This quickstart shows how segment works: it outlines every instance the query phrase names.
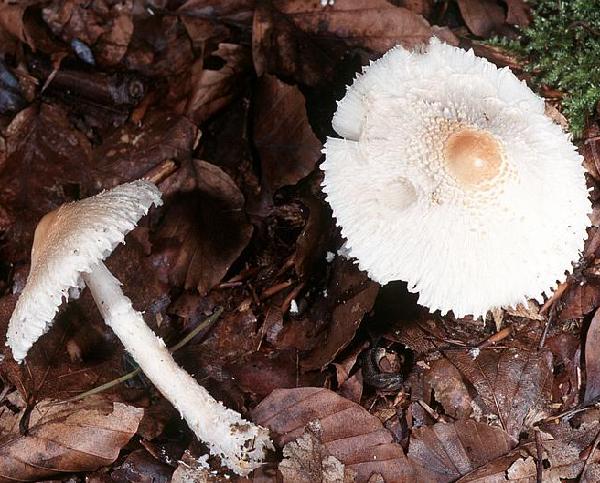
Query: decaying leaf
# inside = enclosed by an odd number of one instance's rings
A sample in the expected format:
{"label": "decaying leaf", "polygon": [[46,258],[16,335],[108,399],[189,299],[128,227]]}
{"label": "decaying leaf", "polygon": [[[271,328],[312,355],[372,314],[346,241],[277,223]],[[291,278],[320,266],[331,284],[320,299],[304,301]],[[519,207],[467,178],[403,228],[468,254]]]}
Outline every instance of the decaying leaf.
{"label": "decaying leaf", "polygon": [[102,173],[104,187],[109,188],[124,182],[142,177],[154,167],[166,160],[171,160],[179,162],[190,159],[198,140],[199,133],[197,127],[185,117],[162,111],[153,111],[145,116],[142,124],[138,126],[133,123],[128,123],[105,138],[102,144],[93,150],[93,157],[95,164]]}
{"label": "decaying leaf", "polygon": [[78,195],[82,186],[92,186],[97,175],[91,161],[91,147],[87,138],[72,126],[65,111],[58,106],[44,103],[39,106],[32,106],[20,112],[7,128],[6,145],[7,160],[0,168],[0,203],[10,220],[10,224],[0,228],[8,231],[6,247],[12,260],[24,260],[28,255],[33,237],[34,226],[42,215],[54,209],[65,201],[69,201]]}
{"label": "decaying leaf", "polygon": [[301,365],[307,369],[321,369],[331,362],[342,349],[351,341],[363,318],[372,308],[379,289],[379,285],[371,281],[365,273],[360,271],[356,265],[349,260],[338,256],[332,265],[332,275],[326,292],[322,294],[309,311],[307,318],[314,322],[326,323],[326,333],[322,334],[322,342],[304,357]]}
{"label": "decaying leaf", "polygon": [[321,442],[330,454],[355,473],[357,482],[366,482],[373,474],[379,474],[387,481],[410,481],[413,475],[413,470],[400,446],[393,442],[391,433],[383,427],[379,419],[360,406],[326,389],[320,388],[303,387],[303,388],[276,390],[256,407],[252,413],[255,422],[271,429],[274,434],[275,441],[281,446],[301,436],[306,425],[313,421],[317,420],[321,426]]}
{"label": "decaying leaf", "polygon": [[67,472],[92,471],[115,461],[121,449],[133,436],[143,415],[144,410],[120,403],[111,403],[102,398],[89,398],[83,401],[64,405],[53,405],[52,401],[44,401],[37,404],[30,414],[28,433],[20,436],[17,426],[12,434],[2,434],[0,446],[0,477],[10,481],[19,480],[26,481],[46,479]]}
{"label": "decaying leaf", "polygon": [[590,403],[600,397],[600,312],[597,311],[591,322],[587,332],[585,346],[585,371],[586,377],[585,388],[584,403]]}
{"label": "decaying leaf", "polygon": [[447,352],[446,356],[475,388],[487,411],[498,416],[500,426],[513,438],[517,440],[521,431],[525,425],[530,424],[540,417],[550,390],[549,384],[552,376],[552,355],[547,351],[539,352],[530,352],[520,349],[507,349],[499,352],[483,350],[475,360],[465,352]]}
{"label": "decaying leaf", "polygon": [[244,47],[239,45],[222,43],[213,54],[224,62],[223,66],[216,70],[208,68],[201,59],[192,66],[190,77],[191,92],[185,110],[186,115],[199,125],[229,103],[240,90],[242,77],[250,65],[249,51]]}
{"label": "decaying leaf", "polygon": [[503,455],[514,447],[515,443],[506,432],[498,428],[491,427],[484,423],[479,423],[472,420],[466,420],[453,423],[438,423],[430,427],[417,428],[413,432],[410,443],[408,455],[410,461],[420,469],[420,475],[424,481],[437,482],[450,482]]}
{"label": "decaying leaf", "polygon": [[395,6],[385,0],[349,0],[336,2],[324,8],[317,1],[303,0],[275,0],[260,3],[255,14],[253,28],[253,61],[258,75],[269,73],[291,78],[306,85],[317,85],[332,78],[335,73],[335,67],[349,46],[363,48],[380,54],[397,44],[412,47],[423,43],[433,35],[438,35],[453,43],[453,34],[442,29],[433,29],[423,17],[406,8]]}
{"label": "decaying leaf", "polygon": [[[158,231],[156,237],[157,242],[165,247],[165,255],[170,259],[167,264],[169,281],[174,285],[198,289],[200,293],[205,293],[220,281],[248,243],[253,231],[243,211],[244,199],[239,189],[227,174],[218,167],[204,161],[194,160],[196,190],[182,195],[173,201],[165,214],[165,222]],[[168,248],[174,246],[179,247],[175,253]]]}
{"label": "decaying leaf", "polygon": [[479,37],[488,38],[493,32],[498,32],[505,22],[505,14],[501,6],[495,0],[457,0],[461,13],[470,31]]}
{"label": "decaying leaf", "polygon": [[282,186],[293,185],[312,171],[321,154],[322,145],[313,132],[307,118],[304,96],[297,87],[288,85],[273,76],[266,75],[259,79],[256,96],[257,105],[254,124],[254,140],[260,155],[263,177],[263,187],[270,195]]}
{"label": "decaying leaf", "polygon": [[353,471],[347,470],[338,459],[330,455],[321,442],[321,426],[318,420],[307,425],[305,433],[297,440],[288,442],[283,449],[284,460],[279,464],[279,470],[282,474],[284,482],[295,483],[313,483],[319,481],[323,483],[350,483],[356,480]]}

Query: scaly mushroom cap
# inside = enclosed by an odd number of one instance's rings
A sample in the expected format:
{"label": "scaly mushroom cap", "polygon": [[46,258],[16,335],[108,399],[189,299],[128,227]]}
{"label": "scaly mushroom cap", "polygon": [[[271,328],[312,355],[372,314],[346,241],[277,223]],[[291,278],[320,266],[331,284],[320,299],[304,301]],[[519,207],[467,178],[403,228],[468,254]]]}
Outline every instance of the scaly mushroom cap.
{"label": "scaly mushroom cap", "polygon": [[444,313],[453,310],[456,316],[485,314],[489,308],[515,305],[548,292],[570,270],[583,246],[591,210],[580,156],[566,134],[544,114],[544,102],[506,68],[501,69],[469,52],[433,40],[423,51],[411,52],[398,46],[364,69],[339,103],[332,125],[343,139],[329,138],[325,147],[324,188],[351,255],[374,280],[384,284],[393,280],[406,280],[410,291],[419,292],[419,304]]}
{"label": "scaly mushroom cap", "polygon": [[162,204],[160,191],[149,181],[140,180],[121,185],[92,197],[64,205],[43,217],[36,229],[31,257],[31,266],[26,285],[19,298],[9,323],[6,345],[11,347],[15,360],[22,361],[35,341],[49,329],[63,298],[68,299],[69,289],[84,287],[81,274],[89,272],[94,265],[109,256],[117,245],[123,242],[126,234],[134,228],[141,217],[146,214],[152,204],[157,206]]}

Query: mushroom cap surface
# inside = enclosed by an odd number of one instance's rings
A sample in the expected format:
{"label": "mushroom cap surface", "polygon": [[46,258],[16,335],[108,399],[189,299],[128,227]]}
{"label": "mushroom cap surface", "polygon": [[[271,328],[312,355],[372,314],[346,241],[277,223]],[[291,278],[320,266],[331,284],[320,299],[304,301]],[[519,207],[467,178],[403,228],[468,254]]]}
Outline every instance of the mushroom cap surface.
{"label": "mushroom cap surface", "polygon": [[584,245],[591,208],[581,159],[567,134],[544,114],[544,102],[507,68],[499,68],[473,53],[432,40],[429,45],[415,52],[396,47],[363,69],[338,105],[332,125],[341,138],[327,138],[323,188],[351,254],[374,281],[384,284],[396,279],[408,282],[408,290],[419,293],[419,303],[433,311],[439,309],[443,314],[452,310],[457,317],[484,315],[490,308],[516,305],[547,293],[570,271]]}
{"label": "mushroom cap surface", "polygon": [[115,247],[124,241],[125,235],[135,227],[140,218],[146,214],[152,204],[157,206],[162,204],[160,191],[153,183],[143,180],[123,184],[92,197],[65,204],[42,218],[36,229],[31,256],[31,266],[26,285],[19,298],[9,323],[6,345],[11,347],[15,360],[22,361],[35,341],[49,329],[63,298],[68,299],[70,289],[84,287],[81,274],[90,272],[93,266],[110,255]]}

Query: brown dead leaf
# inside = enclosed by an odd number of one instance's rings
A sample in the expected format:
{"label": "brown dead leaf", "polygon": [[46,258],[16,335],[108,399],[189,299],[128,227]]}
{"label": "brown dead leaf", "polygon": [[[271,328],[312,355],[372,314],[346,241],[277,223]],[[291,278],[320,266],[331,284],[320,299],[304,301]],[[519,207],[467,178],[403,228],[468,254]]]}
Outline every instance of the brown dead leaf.
{"label": "brown dead leaf", "polygon": [[554,374],[552,385],[552,401],[561,401],[563,410],[573,407],[579,399],[580,395],[582,366],[581,368],[581,345],[580,336],[568,333],[560,333],[547,339],[545,345],[553,354]]}
{"label": "brown dead leaf", "polygon": [[1,2],[0,7],[0,31],[4,30],[24,43],[33,46],[33,44],[30,44],[31,39],[24,24],[23,18],[26,10],[26,5],[20,5],[16,3]]}
{"label": "brown dead leaf", "polygon": [[270,2],[266,1],[258,4],[255,11],[252,29],[252,53],[255,72],[260,76],[269,73],[292,79],[300,83],[313,86],[332,79],[334,75],[334,66],[338,56],[333,53],[295,25],[291,19],[272,6]]}
{"label": "brown dead leaf", "polygon": [[[600,428],[597,408],[590,408],[576,417],[577,421],[563,420],[559,422],[553,421],[541,425],[541,440],[543,451],[543,467],[542,482],[577,481],[586,463],[586,459],[592,449],[594,442],[598,436]],[[490,462],[457,481],[461,483],[481,483],[501,481],[514,481],[532,483],[536,481],[536,468],[535,461],[538,456],[535,443],[525,443],[503,456]]]}
{"label": "brown dead leaf", "polygon": [[36,405],[30,415],[30,423],[27,435],[19,435],[17,426],[15,433],[3,435],[0,447],[0,477],[11,481],[20,480],[24,481],[44,479],[70,472],[91,471],[110,464],[116,460],[121,449],[133,436],[143,415],[143,410],[120,403],[111,403],[100,397],[92,397],[80,402],[63,405],[52,405],[52,401],[44,401]]}
{"label": "brown dead leaf", "polygon": [[413,430],[410,442],[408,457],[414,466],[420,468],[420,474],[427,482],[450,482],[503,455],[514,447],[514,443],[506,432],[498,428],[491,427],[484,423],[479,423],[472,420],[465,420],[450,424],[446,423],[438,423],[430,427],[417,428]]}
{"label": "brown dead leaf", "polygon": [[422,396],[426,403],[432,406],[436,403],[441,404],[444,410],[444,413],[456,419],[467,419],[473,411],[472,403],[473,399],[459,371],[447,359],[438,359],[429,363],[429,369],[424,371],[422,376],[423,382]]}
{"label": "brown dead leaf", "polygon": [[[294,255],[294,268],[300,280],[306,281],[316,272],[321,268],[321,265],[326,258],[326,249],[331,236],[333,223],[330,209],[328,204],[323,201],[316,193],[311,192],[302,197],[302,201],[309,211],[308,218],[305,225],[296,242],[296,249]],[[320,187],[314,187],[314,191],[320,190]]]}
{"label": "brown dead leaf", "polygon": [[266,75],[259,79],[256,96],[256,111],[254,123],[254,140],[260,156],[263,176],[262,186],[270,196],[280,187],[295,184],[311,172],[320,156],[322,145],[313,132],[307,117],[304,97],[297,87],[288,85],[273,76]]}
{"label": "brown dead leaf", "polygon": [[587,331],[585,345],[585,387],[584,404],[588,404],[597,399],[600,395],[600,352],[598,349],[600,346],[600,311],[596,311],[594,316]]}
{"label": "brown dead leaf", "polygon": [[229,103],[234,96],[238,94],[243,85],[242,78],[250,66],[250,53],[247,48],[239,45],[222,43],[212,55],[219,58],[224,62],[223,66],[216,70],[210,69],[205,65],[202,59],[195,62],[191,69],[189,82],[191,89],[185,110],[186,115],[197,124],[202,123]]}
{"label": "brown dead leaf", "polygon": [[[184,26],[175,15],[145,15],[135,18],[134,25],[134,31],[127,50],[122,62],[128,69],[136,71],[153,78],[161,76],[179,76],[189,70],[195,59],[191,41]],[[172,108],[172,104],[167,107]]]}
{"label": "brown dead leaf", "polygon": [[[349,0],[337,2],[324,8],[319,2],[310,0],[275,0],[260,2],[255,12],[253,28],[253,57],[255,69],[259,76],[267,73],[293,79],[300,83],[313,86],[327,82],[334,77],[335,67],[349,47],[363,48],[378,53],[383,53],[393,46],[399,44],[410,47],[426,42],[434,33],[426,20],[411,10],[393,5],[384,0]],[[445,38],[449,33],[441,29],[438,34]]]}
{"label": "brown dead leaf", "polygon": [[498,416],[500,425],[510,436],[517,440],[523,428],[538,419],[550,394],[550,384],[552,377],[552,357],[550,351],[538,352],[529,352],[522,349],[506,349],[500,352],[482,351],[475,360],[467,352],[445,352],[446,356],[475,388],[479,397],[489,412]]}
{"label": "brown dead leaf", "polygon": [[104,139],[101,145],[94,149],[93,156],[95,164],[102,173],[103,180],[102,184],[106,189],[124,182],[140,178],[153,168],[166,160],[182,161],[190,159],[199,135],[197,127],[185,117],[162,111],[152,111],[146,115],[142,124],[138,126],[132,123],[128,123]]}
{"label": "brown dead leaf", "polygon": [[321,443],[330,454],[344,464],[346,468],[356,472],[356,482],[366,482],[374,474],[379,474],[387,481],[412,481],[413,470],[400,446],[393,442],[391,433],[383,427],[379,419],[357,404],[341,397],[328,389],[306,387],[302,388],[276,390],[252,411],[253,421],[271,429],[274,434],[275,441],[281,446],[301,436],[309,423],[318,419],[322,429]]}
{"label": "brown dead leaf", "polygon": [[520,27],[526,27],[530,24],[531,20],[531,7],[527,4],[525,0],[503,0],[507,4],[508,10],[506,19],[506,23]]}
{"label": "brown dead leaf", "polygon": [[559,308],[558,319],[561,321],[572,319],[580,319],[600,306],[600,286],[594,282],[583,282],[570,285],[562,296],[559,303]]}
{"label": "brown dead leaf", "polygon": [[301,364],[304,369],[322,369],[335,359],[336,355],[349,344],[364,317],[372,308],[380,286],[369,279],[365,272],[361,272],[353,262],[341,257],[337,257],[332,264],[332,274],[326,292],[321,294],[317,300],[308,311],[306,318],[318,324],[325,324],[327,333],[321,335],[321,343],[303,357]]}
{"label": "brown dead leaf", "polygon": [[163,264],[167,269],[170,283],[187,289],[196,288],[202,295],[219,283],[250,240],[253,228],[248,222],[243,211],[244,199],[239,189],[228,175],[218,167],[204,161],[194,160],[197,188],[193,191],[176,197],[165,212],[165,219],[156,234],[157,247],[163,247],[152,254],[157,264]]}
{"label": "brown dead leaf", "polygon": [[330,455],[326,448],[321,442],[322,432],[321,425],[318,420],[307,425],[305,433],[297,440],[288,442],[283,449],[284,460],[279,464],[278,470],[282,473],[284,482],[295,483],[313,483],[318,481],[322,483],[350,483],[355,481],[355,473],[345,468],[343,464],[336,458]]}
{"label": "brown dead leaf", "polygon": [[405,8],[395,6],[384,0],[350,0],[337,2],[325,9],[318,2],[303,0],[274,0],[273,4],[276,9],[287,16],[301,30],[314,36],[321,37],[332,37],[342,40],[349,46],[365,48],[378,53],[383,53],[395,45],[400,44],[408,48],[424,43],[431,37],[432,31],[427,21],[422,17]]}
{"label": "brown dead leaf", "polygon": [[72,127],[65,111],[58,106],[43,103],[39,106],[32,106],[20,112],[7,128],[6,145],[7,158],[0,171],[0,204],[10,220],[10,224],[0,228],[6,230],[6,255],[12,262],[27,259],[32,242],[34,226],[42,215],[54,209],[66,201],[72,200],[79,192],[82,186],[92,186],[97,178],[95,170],[91,162],[91,152],[89,140],[80,132]]}
{"label": "brown dead leaf", "polygon": [[460,11],[467,26],[472,33],[479,37],[487,38],[494,33],[499,31],[505,22],[505,13],[501,6],[494,0],[456,0],[458,4]]}
{"label": "brown dead leaf", "polygon": [[115,65],[121,61],[127,50],[134,31],[134,26],[132,18],[133,3],[115,4],[101,0],[96,3],[95,8],[91,8],[84,2],[76,2],[65,0],[50,4],[42,10],[42,16],[54,34],[69,44],[74,41],[82,42],[94,51],[94,58],[104,65]]}

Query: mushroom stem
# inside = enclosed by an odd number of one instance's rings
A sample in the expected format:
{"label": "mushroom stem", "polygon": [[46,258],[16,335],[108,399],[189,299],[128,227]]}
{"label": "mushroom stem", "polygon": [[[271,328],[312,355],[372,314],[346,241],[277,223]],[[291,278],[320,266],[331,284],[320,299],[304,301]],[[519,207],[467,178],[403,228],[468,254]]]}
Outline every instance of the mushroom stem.
{"label": "mushroom stem", "polygon": [[265,450],[273,447],[268,434],[268,430],[243,419],[239,413],[227,408],[210,396],[207,390],[175,362],[162,339],[157,336],[146,324],[141,313],[133,308],[130,300],[122,292],[119,281],[113,276],[104,264],[100,262],[88,273],[83,275],[84,280],[90,291],[105,321],[112,329],[149,379],[180,413],[197,437],[208,445],[212,453],[221,457],[222,463],[240,475],[246,475],[262,462]]}

